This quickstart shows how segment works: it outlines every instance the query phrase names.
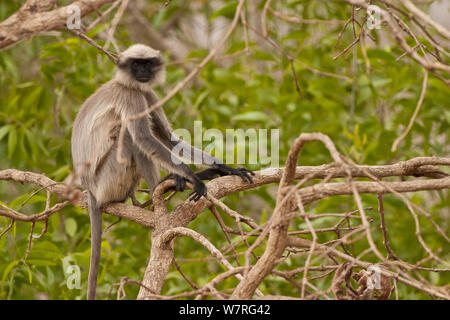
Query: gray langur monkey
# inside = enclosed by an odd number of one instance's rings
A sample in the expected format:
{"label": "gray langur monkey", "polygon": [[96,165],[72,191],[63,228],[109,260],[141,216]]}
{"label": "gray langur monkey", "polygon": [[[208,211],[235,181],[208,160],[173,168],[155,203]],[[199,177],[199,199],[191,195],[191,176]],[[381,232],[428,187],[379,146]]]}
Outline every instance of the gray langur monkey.
{"label": "gray langur monkey", "polygon": [[[91,253],[88,283],[87,299],[95,299],[97,278],[101,251],[102,223],[102,207],[113,202],[123,202],[130,196],[143,178],[152,192],[159,181],[159,166],[170,173],[165,179],[175,179],[175,190],[184,191],[187,181],[192,182],[193,188],[190,199],[196,201],[206,194],[206,186],[202,181],[225,175],[238,175],[245,181],[252,182],[253,172],[243,168],[232,168],[225,165],[220,160],[185,142],[174,135],[162,108],[158,108],[149,114],[132,121],[123,121],[143,112],[156,102],[157,98],[151,87],[164,81],[165,72],[160,52],[141,44],[135,44],[119,55],[116,72],[114,78],[103,85],[84,102],[75,120],[72,132],[72,155],[75,173],[80,176],[82,185],[88,191],[88,207],[91,223]],[[193,172],[190,167],[181,161],[172,149],[181,143],[184,158],[199,159],[211,167],[198,173]],[[117,156],[121,123],[127,125],[123,139],[121,159],[125,159],[125,163],[119,162]]]}

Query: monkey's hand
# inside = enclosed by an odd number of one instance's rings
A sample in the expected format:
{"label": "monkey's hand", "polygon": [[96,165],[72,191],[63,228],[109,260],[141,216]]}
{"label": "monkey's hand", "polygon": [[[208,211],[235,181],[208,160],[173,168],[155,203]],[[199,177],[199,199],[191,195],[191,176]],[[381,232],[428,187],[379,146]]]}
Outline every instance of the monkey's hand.
{"label": "monkey's hand", "polygon": [[237,169],[227,166],[224,164],[217,164],[214,169],[216,169],[218,174],[221,176],[232,175],[236,175],[240,177],[245,181],[250,183],[254,183],[252,177],[256,174],[252,171],[242,167]]}
{"label": "monkey's hand", "polygon": [[189,181],[185,178],[179,175],[171,173],[164,177],[160,182],[160,183],[167,180],[172,179],[173,179],[175,183],[175,187],[171,188],[172,189],[173,189],[180,192],[185,190],[186,188],[186,182]]}

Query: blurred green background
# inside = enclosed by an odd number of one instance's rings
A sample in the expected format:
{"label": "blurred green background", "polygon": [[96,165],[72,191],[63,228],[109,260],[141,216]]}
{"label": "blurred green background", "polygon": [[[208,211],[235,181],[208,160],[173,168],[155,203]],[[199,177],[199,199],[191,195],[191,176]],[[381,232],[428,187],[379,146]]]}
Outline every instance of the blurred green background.
{"label": "blurred green background", "polygon": [[[201,120],[204,129],[251,128],[280,129],[280,166],[284,163],[290,145],[300,133],[316,131],[329,135],[341,153],[360,164],[374,165],[387,164],[420,156],[449,156],[450,120],[450,92],[447,86],[430,74],[427,92],[419,115],[411,131],[395,153],[391,152],[392,143],[404,130],[416,106],[424,75],[423,69],[406,57],[395,61],[403,53],[391,40],[386,28],[370,32],[375,41],[366,38],[366,49],[370,67],[369,74],[359,44],[336,60],[332,58],[353,41],[352,26],[346,29],[339,44],[337,40],[343,24],[303,24],[287,23],[268,13],[269,35],[292,56],[319,70],[347,76],[355,83],[314,73],[294,62],[301,95],[297,92],[289,60],[250,30],[247,55],[244,28],[240,24],[218,56],[234,55],[208,64],[192,82],[165,105],[164,109],[173,127],[193,130],[193,120]],[[73,120],[83,101],[113,75],[114,65],[95,48],[66,31],[48,33],[25,41],[0,53],[0,169],[12,168],[42,173],[57,181],[63,181],[71,172],[70,136]],[[0,240],[0,299],[85,299],[90,246],[89,218],[84,209],[70,205],[49,219],[48,232],[40,239],[35,239],[27,262],[23,261],[27,248],[31,224],[19,222]],[[174,1],[166,7],[163,1],[132,1],[115,31],[115,39],[121,51],[132,43],[141,42],[162,50],[167,64],[167,82],[156,90],[160,98],[186,75],[226,31],[236,7],[236,1]],[[104,234],[97,298],[106,299],[112,283],[118,283],[123,275],[141,281],[150,249],[150,231],[134,223],[121,221]],[[384,196],[386,218],[392,250],[402,259],[413,264],[427,256],[417,240],[413,218],[403,202],[393,196]],[[208,252],[192,239],[180,238],[175,242],[175,255],[184,273],[199,286],[204,285],[224,268],[217,262],[194,260],[208,256]],[[272,3],[273,8],[288,15],[306,19],[347,20],[351,14],[351,6],[342,3],[327,1],[289,1]],[[227,197],[224,203],[259,222],[266,220],[273,210],[276,184]],[[409,199],[429,211],[444,230],[449,232],[450,202],[448,191],[408,193]],[[219,248],[228,244],[211,212],[206,211],[188,226],[204,235]],[[38,188],[11,182],[0,182],[0,201],[15,209]],[[422,234],[429,247],[443,259],[450,261],[450,245],[436,233],[429,221],[420,216]],[[341,196],[317,202],[307,208],[310,213],[351,211],[357,208],[351,197]],[[322,144],[310,142],[300,156],[299,165],[320,165],[332,161]],[[299,296],[299,290],[281,278],[270,276],[259,288],[266,293]],[[82,269],[81,290],[67,289],[62,259],[69,256]],[[367,212],[374,221],[374,238],[380,250],[384,252],[375,195],[363,195],[364,206],[375,208]],[[190,288],[174,267],[167,278],[162,294],[176,294]],[[249,1],[245,8],[249,24],[260,30],[260,16],[264,1]],[[87,34],[103,45],[114,13]],[[38,212],[45,207],[45,192],[40,192],[20,211],[28,213]],[[450,273],[417,272],[436,286],[450,283]],[[0,1],[0,22],[19,9],[22,1]],[[425,299],[429,297],[412,288],[399,284],[399,296],[404,299]],[[287,259],[279,268],[288,269],[302,265],[307,256]],[[339,220],[331,218],[314,220],[313,226],[319,228],[332,226]],[[363,240],[348,249],[356,255],[368,247],[367,241]],[[327,277],[313,282],[320,289],[328,289],[331,279]],[[187,191],[170,200],[171,207],[187,198]],[[130,299],[137,295],[138,287],[129,285],[125,289]],[[320,233],[320,243],[336,238],[335,233]],[[237,284],[234,278],[221,284],[220,289],[232,288]],[[92,14],[82,19],[83,25],[89,25],[97,16]],[[0,216],[0,233],[11,221]],[[291,229],[307,229],[306,225],[296,220]],[[117,219],[104,214],[105,227]],[[37,223],[33,234],[40,234],[44,223]],[[223,213],[223,217],[230,226],[235,223]],[[375,256],[368,255],[363,259],[376,262]],[[429,262],[428,267],[444,267]],[[259,166],[248,166],[257,171]]]}

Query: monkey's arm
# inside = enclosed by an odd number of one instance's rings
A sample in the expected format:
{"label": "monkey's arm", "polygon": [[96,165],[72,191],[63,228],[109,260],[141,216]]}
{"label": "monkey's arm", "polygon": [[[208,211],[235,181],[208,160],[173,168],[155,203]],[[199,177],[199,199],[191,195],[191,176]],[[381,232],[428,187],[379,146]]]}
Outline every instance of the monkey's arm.
{"label": "monkey's arm", "polygon": [[151,116],[152,120],[152,128],[154,133],[163,144],[167,146],[170,150],[175,151],[173,150],[175,147],[176,152],[183,158],[188,160],[192,162],[196,160],[200,160],[202,164],[211,166],[215,164],[224,164],[221,160],[201,150],[178,138],[173,132],[165,114],[162,108],[160,108],[152,112]]}
{"label": "monkey's arm", "polygon": [[176,137],[172,130],[163,110],[160,108],[152,112],[153,130],[160,140],[164,144],[173,151],[175,149],[179,152],[181,157],[194,161],[200,160],[202,164],[212,167],[196,174],[199,179],[204,180],[211,180],[218,176],[231,175],[238,175],[245,181],[252,182],[251,175],[255,175],[253,172],[245,168],[239,168],[235,169],[225,165],[221,160],[203,151]]}
{"label": "monkey's arm", "polygon": [[[182,162],[182,160],[173,153],[155,137],[151,131],[148,117],[141,117],[135,120],[128,121],[127,125],[127,129],[131,137],[133,142],[147,157],[160,163],[160,165],[169,171],[185,178],[194,184],[194,190],[192,200],[197,200],[206,194],[206,187],[202,181],[198,178],[188,165]],[[145,99],[130,99],[128,106],[128,114],[123,116],[124,118],[131,117],[136,114],[145,110],[147,106]]]}

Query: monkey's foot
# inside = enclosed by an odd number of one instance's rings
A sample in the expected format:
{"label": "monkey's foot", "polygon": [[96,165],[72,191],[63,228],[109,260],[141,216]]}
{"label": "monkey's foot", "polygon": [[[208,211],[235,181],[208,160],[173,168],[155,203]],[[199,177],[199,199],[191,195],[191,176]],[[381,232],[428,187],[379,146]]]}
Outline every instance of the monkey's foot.
{"label": "monkey's foot", "polygon": [[199,201],[202,196],[206,196],[207,192],[207,189],[204,183],[200,180],[194,182],[194,190],[190,195],[190,196],[189,200],[194,201]]}
{"label": "monkey's foot", "polygon": [[[186,188],[186,184],[189,180],[179,175],[175,174],[172,173],[163,178],[160,182],[160,183],[167,180],[172,179],[173,179],[175,183],[175,187],[169,188],[180,192],[185,190]],[[190,196],[189,200],[198,201],[202,196],[206,196],[207,189],[204,183],[199,179],[196,179],[198,180],[193,182],[194,187],[194,191],[188,195]]]}

